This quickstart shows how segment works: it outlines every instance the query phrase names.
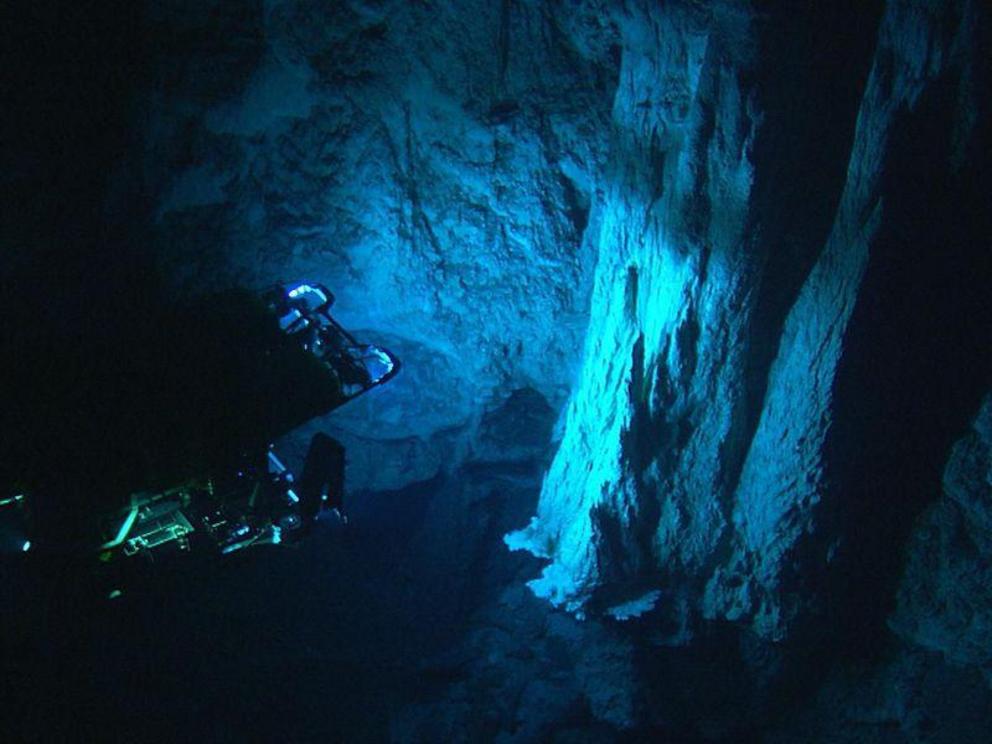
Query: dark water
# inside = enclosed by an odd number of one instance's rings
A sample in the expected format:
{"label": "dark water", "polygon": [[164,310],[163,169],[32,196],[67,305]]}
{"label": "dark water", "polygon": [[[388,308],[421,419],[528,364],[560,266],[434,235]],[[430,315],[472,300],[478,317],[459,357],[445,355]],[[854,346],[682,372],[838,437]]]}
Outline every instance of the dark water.
{"label": "dark water", "polygon": [[[355,504],[348,528],[326,523],[311,540],[293,549],[262,549],[227,560],[159,565],[112,602],[89,569],[73,558],[17,556],[0,562],[0,715],[8,740],[129,740],[246,739],[382,741],[396,701],[430,695],[415,660],[457,640],[476,597],[447,591],[443,579],[410,566],[408,548],[444,483],[441,478]],[[135,95],[147,86],[154,41],[143,32],[140,3],[108,1],[20,3],[4,10],[0,30],[2,165],[0,169],[0,342],[3,346],[0,482],[8,485],[26,460],[73,474],[62,482],[92,495],[120,475],[105,445],[108,405],[120,434],[156,426],[147,412],[163,404],[121,370],[153,370],[168,337],[150,354],[130,343],[145,333],[148,312],[165,300],[155,266],[143,249],[142,230],[148,207],[139,184],[128,184],[128,199],[107,201],[131,137]],[[990,347],[988,170],[984,159],[971,160],[957,173],[930,167],[949,154],[932,152],[933,143],[945,142],[954,80],[899,120],[886,185],[897,228],[882,235],[854,321],[836,392],[838,416],[829,454],[834,485],[848,495],[833,518],[858,526],[849,553],[840,557],[859,580],[823,634],[809,628],[802,641],[811,668],[790,671],[796,698],[804,700],[839,651],[861,660],[884,651],[886,603],[901,568],[899,546],[913,519],[938,490],[940,468],[989,381]],[[736,635],[717,627],[689,653],[654,647],[638,660],[645,690],[668,705],[669,729],[642,732],[645,738],[696,725],[705,711],[722,710],[723,721],[763,705]],[[805,274],[810,257],[779,255],[770,269],[782,288],[761,299],[759,312],[780,320]],[[820,243],[832,205],[804,201],[799,190],[791,207],[808,209],[797,227],[781,216],[781,232],[801,247]],[[838,182],[843,169],[836,159],[851,135],[844,130],[823,149],[795,142],[782,144],[790,159],[814,158],[822,184]],[[846,102],[817,125],[815,106],[802,111],[812,129],[835,130],[856,103],[851,89],[809,94],[817,106]],[[845,63],[862,70],[877,8],[872,3],[862,27],[843,40]],[[937,699],[948,688],[964,697],[972,682],[940,667],[925,692]],[[488,479],[487,464],[475,464],[465,475]],[[727,739],[761,738],[745,725]],[[776,199],[775,184],[763,184],[763,198]],[[833,16],[830,28],[842,32],[846,19]],[[484,572],[484,556],[465,570]],[[820,51],[828,57],[833,47],[825,36]],[[781,101],[783,122],[795,114]]]}

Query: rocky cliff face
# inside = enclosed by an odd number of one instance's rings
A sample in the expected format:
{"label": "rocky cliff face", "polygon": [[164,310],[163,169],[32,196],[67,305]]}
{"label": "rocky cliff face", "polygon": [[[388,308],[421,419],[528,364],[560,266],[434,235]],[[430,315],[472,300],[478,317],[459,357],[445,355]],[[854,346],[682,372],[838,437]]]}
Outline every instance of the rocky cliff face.
{"label": "rocky cliff face", "polygon": [[[750,5],[730,2],[436,2],[279,0],[239,2],[149,3],[148,33],[160,41],[142,111],[140,167],[121,174],[119,199],[141,195],[149,209],[148,242],[177,292],[309,276],[335,289],[342,323],[393,348],[406,364],[395,382],[315,425],[332,431],[349,445],[349,483],[365,497],[355,517],[383,540],[405,536],[366,577],[401,566],[379,598],[411,624],[444,607],[448,637],[417,645],[404,664],[419,695],[395,691],[389,729],[394,740],[533,740],[561,730],[598,740],[645,734],[736,740],[773,727],[783,741],[821,735],[959,739],[981,722],[989,691],[972,683],[988,673],[988,605],[979,561],[987,559],[989,406],[973,419],[989,383],[987,148],[989,12],[972,0]],[[965,706],[953,716],[929,697],[950,678]],[[841,651],[854,655],[850,666],[831,665]]]}
{"label": "rocky cliff face", "polygon": [[[482,407],[528,385],[559,406],[574,375],[584,331],[594,247],[584,239],[589,225],[599,222],[597,198],[616,68],[606,48],[611,31],[587,35],[597,54],[582,53],[558,26],[555,12],[539,3],[420,4],[403,2],[151,3],[151,32],[166,42],[156,63],[157,84],[145,104],[150,123],[144,144],[142,186],[155,208],[151,238],[166,273],[186,292],[235,283],[262,287],[277,277],[308,277],[325,283],[337,293],[339,318],[347,327],[391,346],[406,364],[396,383],[334,416],[337,432],[356,452],[375,451],[376,468],[355,456],[349,476],[356,486],[390,488],[433,475],[451,450],[450,430],[474,430]],[[561,11],[568,24],[581,22]]]}
{"label": "rocky cliff face", "polygon": [[[955,189],[968,189],[969,158],[976,156],[974,77],[976,6],[893,2],[878,17],[874,10],[751,15],[717,5],[701,16],[696,7],[632,7],[618,20],[624,51],[611,120],[616,133],[596,244],[599,249],[582,373],[568,405],[564,434],[531,525],[507,537],[507,543],[550,560],[534,592],[570,609],[609,608],[653,589],[661,592],[656,606],[679,644],[688,640],[696,617],[747,623],[759,636],[780,641],[794,621],[818,601],[817,584],[852,567],[844,559],[860,550],[844,512],[854,471],[833,452],[869,438],[868,427],[845,422],[867,403],[846,387],[863,354],[898,375],[903,359],[884,359],[881,347],[866,348],[861,333],[879,334],[871,313],[886,303],[923,303],[942,292],[940,286],[920,287],[906,262],[966,261],[981,234],[972,226],[946,243],[919,232],[907,211],[930,202],[940,215]],[[952,380],[930,373],[913,380],[938,387],[914,393],[944,398]],[[922,179],[921,156],[940,174],[933,183],[896,183],[897,173]],[[977,357],[974,340],[960,362],[950,354],[946,363],[962,371]],[[873,428],[871,436],[895,437],[897,417]],[[899,398],[908,382],[891,379],[889,397]],[[926,155],[913,138],[934,135]],[[908,363],[901,373],[914,378],[920,364]],[[983,219],[973,212],[948,219]],[[945,125],[932,132],[934,115]],[[933,273],[931,283],[952,278]],[[952,326],[931,332],[956,334]]]}
{"label": "rocky cliff face", "polygon": [[889,624],[907,643],[942,654],[950,663],[979,670],[989,679],[992,648],[990,640],[992,600],[989,596],[990,544],[992,503],[992,399],[986,397],[971,430],[954,445],[943,477],[943,495],[927,508],[916,523],[907,550],[908,564],[899,589],[897,608]]}

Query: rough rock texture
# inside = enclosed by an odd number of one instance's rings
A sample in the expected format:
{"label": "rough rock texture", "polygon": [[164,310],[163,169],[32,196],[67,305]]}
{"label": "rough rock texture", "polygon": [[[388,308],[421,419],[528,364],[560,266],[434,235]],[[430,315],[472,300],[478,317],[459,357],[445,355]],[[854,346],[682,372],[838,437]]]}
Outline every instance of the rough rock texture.
{"label": "rough rock texture", "polygon": [[451,682],[442,699],[404,707],[391,723],[391,736],[398,741],[532,741],[545,739],[554,733],[564,737],[568,731],[607,740],[634,725],[640,701],[630,640],[599,625],[588,626],[562,614],[548,614],[535,598],[511,587],[474,617],[465,641],[454,649],[421,661],[419,674],[423,680],[446,675]]}
{"label": "rough rock texture", "polygon": [[928,650],[940,652],[951,663],[981,669],[992,685],[992,519],[992,398],[987,396],[969,435],[955,444],[943,480],[944,493],[919,519],[908,546],[909,561],[899,592],[897,609],[890,622],[893,629],[908,642]]}
{"label": "rough rock texture", "polygon": [[[314,683],[302,697],[281,691],[297,739],[344,733],[370,741],[502,741],[745,740],[968,741],[988,722],[989,631],[987,581],[989,402],[946,463],[990,383],[987,167],[988,12],[978,0],[794,3],[504,0],[500,3],[379,0],[228,2],[146,2],[153,75],[139,105],[139,154],[122,169],[112,203],[146,206],[148,249],[179,294],[307,276],[332,286],[344,325],[395,350],[406,365],[395,381],[310,427],[329,430],[348,444],[350,537],[319,538],[305,560],[289,558],[267,576],[306,622],[303,648],[283,636],[272,646],[291,679]],[[339,693],[356,718],[322,719],[323,689]],[[252,688],[263,674],[215,654],[208,658]],[[296,612],[268,608],[287,627],[298,630]],[[281,444],[300,455],[309,428]]]}
{"label": "rough rock texture", "polygon": [[[678,644],[689,640],[695,617],[746,622],[761,638],[785,639],[794,620],[819,602],[818,591],[851,527],[841,513],[849,472],[831,458],[835,440],[856,441],[865,435],[834,424],[853,415],[854,400],[840,393],[864,349],[849,339],[875,323],[857,308],[876,302],[873,293],[904,291],[906,303],[916,302],[915,286],[889,288],[876,278],[902,261],[891,248],[894,233],[905,232],[907,198],[892,178],[916,153],[906,147],[907,130],[923,136],[915,116],[930,116],[937,97],[947,126],[930,145],[940,172],[960,173],[965,151],[975,153],[976,4],[894,1],[877,17],[874,10],[751,16],[735,6],[629,4],[618,20],[623,42],[620,80],[611,117],[616,134],[595,244],[599,252],[582,373],[569,403],[563,437],[531,525],[507,537],[508,546],[550,559],[541,577],[530,584],[537,594],[570,609],[603,608],[658,588],[659,614]],[[821,55],[847,54],[849,65],[822,80]],[[960,256],[977,230],[951,249]],[[916,245],[921,255],[940,247]]]}
{"label": "rough rock texture", "polygon": [[988,711],[992,710],[992,684],[989,631],[992,626],[992,599],[989,595],[989,567],[992,563],[989,525],[992,491],[992,398],[986,396],[969,432],[954,444],[943,478],[943,493],[917,518],[906,546],[907,563],[899,585],[896,607],[888,622],[896,636],[888,638],[874,663],[859,662],[834,669],[805,708],[790,714],[782,725],[768,737],[770,741],[799,741],[815,730],[821,740],[835,742],[893,741],[977,742],[987,739]]}
{"label": "rough rock texture", "polygon": [[[387,344],[405,361],[404,373],[393,384],[333,417],[336,433],[351,444],[376,440],[378,469],[352,461],[349,477],[355,485],[392,488],[435,474],[450,445],[438,432],[468,425],[487,401],[531,384],[559,406],[575,371],[585,319],[592,252],[583,235],[599,219],[593,207],[602,167],[610,97],[616,74],[607,55],[583,56],[561,29],[556,11],[540,3],[322,2],[280,0],[265,3],[177,2],[150,3],[151,32],[163,39],[153,92],[147,99],[142,188],[155,209],[150,239],[166,273],[186,292],[227,285],[265,286],[277,277],[324,281],[337,295],[338,318],[356,334]],[[569,24],[582,22],[561,10]]]}

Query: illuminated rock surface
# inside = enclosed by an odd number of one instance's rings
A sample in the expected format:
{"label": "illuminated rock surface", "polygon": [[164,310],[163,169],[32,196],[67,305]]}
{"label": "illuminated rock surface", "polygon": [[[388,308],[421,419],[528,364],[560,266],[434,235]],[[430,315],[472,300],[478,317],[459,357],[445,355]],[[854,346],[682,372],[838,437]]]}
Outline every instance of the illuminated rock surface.
{"label": "illuminated rock surface", "polygon": [[[892,3],[884,14],[874,50],[851,33],[849,53],[868,74],[860,100],[828,88],[810,90],[816,61],[770,86],[765,75],[784,27],[717,12],[704,32],[690,13],[675,11],[631,18],[612,119],[627,136],[612,156],[620,165],[604,198],[597,267],[583,370],[569,404],[562,442],[544,485],[536,519],[506,542],[552,560],[533,589],[556,604],[578,609],[604,587],[659,588],[676,626],[686,633],[684,612],[749,623],[760,636],[781,640],[833,554],[844,527],[823,519],[828,438],[837,408],[834,398],[850,324],[874,247],[902,217],[885,205],[884,169],[901,156],[893,140],[928,88],[962,61],[970,27],[939,37],[930,14],[911,3]],[[662,45],[641,33],[656,25]],[[665,80],[665,97],[650,86]]]}
{"label": "illuminated rock surface", "polygon": [[[387,533],[418,487],[429,492],[403,554],[421,607],[467,614],[470,629],[456,647],[419,663],[423,675],[457,678],[427,705],[407,707],[390,724],[397,739],[537,738],[557,719],[627,729],[669,725],[717,738],[758,724],[776,693],[818,652],[770,646],[828,623],[834,644],[885,616],[857,611],[860,594],[839,589],[855,575],[864,595],[889,592],[900,567],[885,561],[933,493],[891,471],[945,441],[973,412],[976,382],[948,397],[945,376],[903,357],[888,337],[923,317],[908,305],[944,300],[939,316],[969,331],[976,288],[966,283],[957,299],[920,281],[954,279],[954,269],[931,272],[942,251],[968,267],[972,225],[942,238],[916,229],[913,212],[928,198],[915,179],[933,177],[947,191],[931,205],[933,220],[955,219],[954,189],[968,199],[968,159],[976,150],[976,6],[896,1],[858,9],[753,14],[733,4],[456,4],[271,2],[232,15],[224,3],[152,15],[178,42],[162,59],[163,82],[150,98],[145,157],[157,205],[152,235],[162,265],[184,291],[231,283],[261,286],[276,276],[307,276],[335,288],[342,322],[393,347],[406,363],[395,383],[308,429],[327,428],[348,444],[350,487],[365,494],[357,513]],[[905,598],[894,623],[913,643],[979,668],[982,631],[952,632],[966,621]],[[693,671],[694,701],[681,694],[660,708],[635,666],[658,666],[661,680],[687,674],[709,653],[725,656],[712,679]],[[553,614],[518,589],[521,574],[501,569],[497,538],[506,532],[506,545],[548,560],[530,589],[586,622]],[[529,499],[511,483],[535,485],[558,410],[563,410],[534,517],[522,530]],[[915,397],[930,394],[949,420],[915,437],[928,411],[900,412]],[[930,554],[913,558],[910,571],[929,577],[961,569]],[[198,40],[218,18],[232,31],[205,57]],[[741,689],[718,715],[706,703],[729,678]],[[892,504],[907,487],[905,516],[892,520],[860,500]],[[947,507],[935,507],[927,528],[947,532]],[[975,358],[979,333],[959,351],[962,366]],[[635,647],[646,642],[662,649],[684,648],[674,659]],[[711,630],[721,620],[737,624],[741,638]],[[886,456],[877,442],[904,434],[911,432]]]}
{"label": "illuminated rock surface", "polygon": [[[175,571],[112,607],[80,610],[56,591],[36,593],[30,576],[0,585],[27,608],[11,634],[33,673],[0,696],[25,712],[10,738],[234,738],[301,741],[497,742],[756,741],[983,742],[992,726],[992,576],[992,439],[988,133],[990,12],[976,0],[787,4],[649,1],[149,0],[134,11],[146,67],[127,108],[127,132],[91,157],[113,171],[95,246],[117,230],[176,296],[305,276],[335,290],[337,318],[357,336],[389,346],[405,363],[396,380],[278,443],[296,465],[313,430],[328,431],[348,445],[348,527],[324,521],[306,544],[192,572]],[[96,247],[68,266],[104,267],[115,313],[130,307],[116,264]],[[70,162],[49,199],[76,194],[88,168]],[[2,177],[16,186],[33,176],[28,155],[15,157]],[[71,223],[51,239],[73,248]]]}
{"label": "illuminated rock surface", "polygon": [[[602,169],[616,71],[607,56],[590,59],[576,50],[551,13],[537,4],[422,5],[396,1],[381,3],[269,2],[228,10],[224,3],[172,4],[152,16],[162,35],[175,41],[160,60],[163,83],[147,103],[153,121],[144,155],[157,208],[153,235],[162,263],[183,288],[193,291],[231,282],[263,287],[275,277],[304,277],[323,282],[336,292],[339,319],[356,334],[379,338],[404,360],[404,373],[393,384],[334,416],[332,427],[348,444],[373,440],[379,466],[365,468],[355,457],[348,477],[358,486],[393,487],[433,475],[450,450],[444,431],[472,428],[483,406],[529,385],[560,406],[575,371],[583,337],[594,248],[584,241]],[[201,38],[211,22],[231,29],[206,56]]]}

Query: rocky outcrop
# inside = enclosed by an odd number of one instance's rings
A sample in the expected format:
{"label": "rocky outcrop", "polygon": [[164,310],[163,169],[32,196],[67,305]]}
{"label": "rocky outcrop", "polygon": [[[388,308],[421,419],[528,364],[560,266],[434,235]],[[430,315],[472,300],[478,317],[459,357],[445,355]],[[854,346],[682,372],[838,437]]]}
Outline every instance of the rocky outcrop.
{"label": "rocky outcrop", "polygon": [[917,155],[905,140],[925,134],[918,119],[938,105],[946,118],[930,149],[943,172],[960,174],[976,149],[981,13],[976,3],[889,2],[820,10],[756,12],[734,3],[465,3],[454,5],[283,0],[232,7],[220,2],[149,4],[149,30],[160,40],[154,83],[145,99],[142,169],[121,180],[153,205],[149,241],[172,285],[190,293],[229,283],[261,287],[275,277],[311,276],[336,289],[341,321],[392,347],[407,364],[395,382],[317,423],[350,446],[349,479],[354,488],[397,489],[476,455],[485,407],[498,406],[517,390],[533,389],[556,410],[568,402],[536,518],[506,541],[550,561],[534,591],[576,612],[653,613],[675,643],[686,642],[699,619],[741,621],[769,640],[784,638],[792,621],[819,603],[817,588],[843,562],[853,510],[842,502],[853,477],[843,464],[845,443],[870,438],[852,422],[858,402],[844,390],[866,352],[857,346],[875,292],[896,291],[880,280],[900,259],[888,245],[908,226],[910,203],[892,176]]}
{"label": "rocky outcrop", "polygon": [[[727,1],[434,2],[277,0],[239,3],[215,1],[148,3],[148,33],[158,40],[153,80],[143,99],[140,165],[119,178],[121,200],[140,194],[149,205],[148,246],[179,294],[305,275],[333,287],[343,324],[394,349],[405,364],[395,381],[311,426],[330,431],[348,445],[352,537],[329,552],[353,623],[392,629],[366,682],[389,713],[367,729],[399,741],[698,739],[740,741],[771,728],[781,740],[886,740],[886,733],[951,740],[981,715],[989,695],[973,683],[988,675],[987,525],[989,404],[954,450],[941,493],[939,474],[989,383],[988,271],[981,260],[989,225],[985,166],[988,12],[975,0],[751,5]],[[943,685],[966,702],[950,713],[932,698]],[[301,456],[309,429],[281,444]],[[334,626],[333,613],[304,600],[309,612]],[[360,668],[364,651],[357,644],[344,657]],[[350,626],[349,644],[371,643]],[[945,713],[962,726],[934,724]]]}
{"label": "rocky outcrop", "polygon": [[[869,314],[903,292],[901,303],[926,302],[912,282],[898,288],[881,279],[917,251],[916,260],[930,266],[941,247],[922,232],[915,248],[893,249],[894,233],[906,240],[907,209],[930,190],[892,180],[916,154],[905,138],[920,135],[937,97],[945,107],[932,149],[946,193],[971,193],[963,152],[976,153],[974,79],[979,9],[972,3],[891,2],[878,16],[874,10],[755,16],[717,4],[708,7],[632,5],[619,21],[623,46],[620,80],[613,108],[612,168],[595,242],[599,250],[582,374],[569,401],[561,444],[544,484],[536,516],[526,528],[507,536],[508,546],[546,558],[550,563],[531,585],[537,594],[576,612],[613,607],[654,589],[661,592],[655,615],[675,643],[686,643],[698,618],[746,623],[762,638],[783,640],[796,620],[821,606],[824,582],[851,569],[844,556],[860,551],[849,490],[857,475],[835,453],[867,438],[869,429],[850,424],[860,406],[847,381],[882,348],[866,349],[859,339],[877,328]],[[846,54],[850,61],[819,91],[818,58]],[[979,229],[958,233],[954,261],[976,249]],[[963,370],[982,357],[974,340],[956,364]],[[894,418],[871,432],[894,436]],[[781,41],[785,30],[804,38],[803,44]],[[916,381],[949,386],[931,375]],[[938,208],[955,215],[941,194]],[[961,290],[975,302],[973,283]]]}
{"label": "rocky outcrop", "polygon": [[[146,132],[140,186],[155,209],[150,239],[167,276],[184,292],[229,285],[265,286],[275,278],[311,277],[334,288],[340,320],[356,333],[387,343],[405,362],[404,371],[390,386],[334,415],[335,433],[357,451],[371,443],[377,452],[378,469],[352,462],[348,478],[357,486],[392,489],[433,474],[448,452],[448,439],[438,432],[475,427],[481,407],[529,384],[560,406],[574,373],[585,325],[593,252],[583,236],[597,221],[610,98],[617,74],[608,51],[611,36],[591,10],[577,15],[536,3],[333,3],[289,0],[235,4],[220,2],[150,4],[150,32],[161,41],[154,88],[145,100]],[[586,28],[591,50],[578,49],[567,27]]]}
{"label": "rocky outcrop", "polygon": [[943,495],[919,519],[907,548],[908,564],[899,590],[897,609],[889,623],[894,631],[909,643],[927,650],[938,652],[950,663],[981,670],[992,685],[992,555],[992,398],[987,396],[969,434],[955,445],[943,477]]}
{"label": "rocky outcrop", "polygon": [[986,396],[968,432],[954,444],[943,475],[942,493],[915,521],[904,551],[899,552],[906,565],[899,582],[896,607],[887,622],[894,634],[881,643],[874,658],[836,666],[826,677],[814,696],[800,709],[792,711],[767,737],[769,741],[788,742],[809,739],[814,731],[817,741],[846,742],[899,740],[912,741],[980,742],[987,738],[988,712],[992,707],[990,679],[989,634],[992,601],[989,596],[989,511],[992,504],[992,427],[992,399]]}

